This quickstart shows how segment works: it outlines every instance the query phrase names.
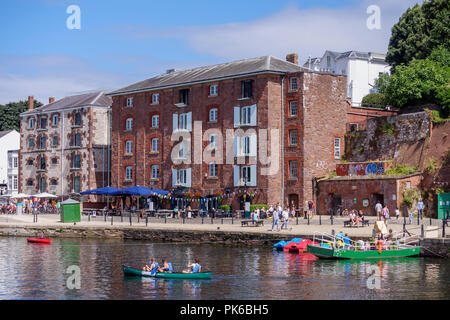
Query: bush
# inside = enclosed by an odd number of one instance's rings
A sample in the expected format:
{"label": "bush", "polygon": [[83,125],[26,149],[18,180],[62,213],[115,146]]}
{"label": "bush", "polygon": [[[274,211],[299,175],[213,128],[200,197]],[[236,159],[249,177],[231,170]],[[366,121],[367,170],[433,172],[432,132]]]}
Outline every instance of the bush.
{"label": "bush", "polygon": [[403,195],[402,205],[408,207],[406,208],[411,208],[414,202],[418,200],[421,197],[420,190],[416,188],[411,188],[413,189],[408,189],[404,190]]}
{"label": "bush", "polygon": [[384,94],[380,93],[371,93],[362,98],[362,107],[376,108],[385,109],[386,105],[386,97]]}
{"label": "bush", "polygon": [[407,175],[415,173],[417,170],[417,168],[412,166],[408,166],[400,165],[386,171],[385,174],[386,175],[392,176],[403,175]]}
{"label": "bush", "polygon": [[256,210],[257,208],[262,209],[263,207],[266,211],[268,209],[268,205],[260,204],[256,204],[254,205],[250,205],[250,211],[252,212]]}
{"label": "bush", "polygon": [[229,205],[221,205],[219,208],[222,210],[227,211],[231,211],[231,206]]}

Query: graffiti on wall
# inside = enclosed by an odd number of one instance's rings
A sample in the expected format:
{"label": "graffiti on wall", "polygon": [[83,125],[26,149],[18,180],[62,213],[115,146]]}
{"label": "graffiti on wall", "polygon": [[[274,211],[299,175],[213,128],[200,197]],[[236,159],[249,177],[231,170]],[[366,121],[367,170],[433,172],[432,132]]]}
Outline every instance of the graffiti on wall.
{"label": "graffiti on wall", "polygon": [[369,163],[358,163],[336,164],[336,170],[337,176],[354,176],[377,175],[382,175],[385,173],[386,167],[385,169],[386,163],[384,162],[371,162]]}

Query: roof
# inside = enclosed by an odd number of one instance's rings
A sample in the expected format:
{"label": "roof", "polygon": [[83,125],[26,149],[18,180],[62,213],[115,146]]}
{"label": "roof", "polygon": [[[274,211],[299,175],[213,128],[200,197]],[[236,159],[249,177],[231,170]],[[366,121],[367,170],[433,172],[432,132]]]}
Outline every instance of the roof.
{"label": "roof", "polygon": [[272,72],[277,73],[310,72],[310,70],[289,62],[270,56],[263,56],[263,57],[248,59],[220,64],[195,68],[187,70],[168,72],[108,93],[110,96],[143,91],[147,91],[185,85],[202,82],[215,81],[226,78],[243,76],[255,74]]}
{"label": "roof", "polygon": [[24,112],[20,115],[35,114],[33,113],[49,112],[64,109],[80,107],[87,106],[93,106],[110,107],[112,104],[112,99],[104,94],[106,93],[102,91],[98,91],[89,93],[65,97],[52,103]]}
{"label": "roof", "polygon": [[6,131],[0,131],[0,137],[1,139],[4,135],[5,136],[10,133],[16,130],[8,130]]}

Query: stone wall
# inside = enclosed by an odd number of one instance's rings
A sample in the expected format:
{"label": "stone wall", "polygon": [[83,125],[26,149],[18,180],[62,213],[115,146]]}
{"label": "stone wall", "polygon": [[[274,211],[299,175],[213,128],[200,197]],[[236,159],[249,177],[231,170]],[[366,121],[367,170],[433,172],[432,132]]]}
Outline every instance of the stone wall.
{"label": "stone wall", "polygon": [[420,246],[423,247],[421,251],[421,255],[423,256],[430,257],[438,257],[438,256],[450,258],[450,239],[448,238],[442,238],[438,239],[422,239],[420,242]]}

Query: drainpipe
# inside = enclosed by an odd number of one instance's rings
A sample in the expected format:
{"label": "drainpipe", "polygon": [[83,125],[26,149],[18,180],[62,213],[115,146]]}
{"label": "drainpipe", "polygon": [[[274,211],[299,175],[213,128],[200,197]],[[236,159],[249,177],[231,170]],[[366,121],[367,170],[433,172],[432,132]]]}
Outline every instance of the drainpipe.
{"label": "drainpipe", "polygon": [[281,175],[282,181],[281,198],[281,204],[284,208],[285,192],[285,171],[284,154],[285,150],[284,149],[284,135],[285,137],[284,126],[285,119],[284,110],[285,107],[284,102],[284,87],[285,75],[282,76],[281,89],[281,105],[282,103],[281,110]]}
{"label": "drainpipe", "polygon": [[60,132],[61,140],[60,145],[61,149],[60,164],[60,173],[61,189],[61,193],[62,201],[64,201],[64,191],[63,187],[64,181],[63,173],[64,155],[64,148],[65,144],[64,135],[64,117],[65,119],[64,111],[61,111],[61,127]]}

